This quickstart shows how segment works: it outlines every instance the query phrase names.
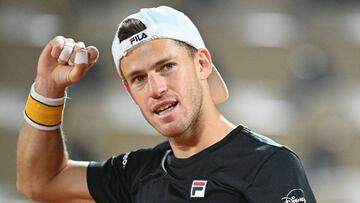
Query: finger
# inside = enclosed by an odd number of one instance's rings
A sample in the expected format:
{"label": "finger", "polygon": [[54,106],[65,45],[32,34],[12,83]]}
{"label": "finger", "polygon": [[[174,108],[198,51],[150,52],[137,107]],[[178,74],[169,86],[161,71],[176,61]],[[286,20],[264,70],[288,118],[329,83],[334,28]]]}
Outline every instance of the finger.
{"label": "finger", "polygon": [[99,57],[99,53],[98,49],[94,46],[88,46],[86,49],[88,50],[89,58],[89,62],[90,66],[94,65],[97,61]]}
{"label": "finger", "polygon": [[58,36],[56,37],[52,40],[51,41],[50,43],[51,47],[51,56],[56,59],[58,58],[64,46],[65,42],[65,38],[62,36]]}
{"label": "finger", "polygon": [[85,49],[81,49],[76,52],[75,60],[75,64],[79,65],[86,64],[87,66],[88,62],[88,51]]}
{"label": "finger", "polygon": [[81,49],[85,49],[85,45],[84,43],[80,41],[80,42],[75,43],[75,45],[72,53],[68,61],[67,62],[70,66],[74,66],[74,61],[76,54],[77,51]]}
{"label": "finger", "polygon": [[76,51],[75,60],[74,59],[75,64],[74,66],[69,73],[67,79],[70,84],[73,84],[79,82],[83,77],[86,73],[89,68],[88,67],[88,53],[86,49],[81,49]]}
{"label": "finger", "polygon": [[75,45],[74,40],[69,38],[65,40],[65,43],[61,52],[59,56],[58,61],[59,63],[64,65],[65,64],[66,64],[69,59],[70,58],[73,51]]}

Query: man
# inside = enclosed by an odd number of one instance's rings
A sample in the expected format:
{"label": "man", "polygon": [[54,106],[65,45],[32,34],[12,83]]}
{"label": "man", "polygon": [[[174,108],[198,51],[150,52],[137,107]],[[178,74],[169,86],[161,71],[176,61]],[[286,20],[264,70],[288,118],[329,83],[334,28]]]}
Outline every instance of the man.
{"label": "man", "polygon": [[72,39],[61,37],[54,38],[44,49],[39,59],[37,76],[24,113],[26,122],[21,128],[17,154],[18,176],[17,186],[19,190],[35,200],[58,202],[84,201],[109,202],[165,203],[202,202],[250,203],[271,202],[316,202],[299,159],[293,152],[263,136],[257,134],[245,127],[233,125],[222,116],[215,105],[228,99],[228,92],[225,84],[212,62],[211,56],[194,24],[182,13],[171,8],[163,6],[157,8],[143,9],[121,21],[113,42],[112,51],[117,70],[127,91],[149,123],[169,140],[150,149],[142,149],[117,156],[103,162],[77,162],[69,160],[59,127],[61,123],[64,104],[66,87],[79,82],[97,59],[98,51],[94,46],[87,47],[81,42],[75,43]]}

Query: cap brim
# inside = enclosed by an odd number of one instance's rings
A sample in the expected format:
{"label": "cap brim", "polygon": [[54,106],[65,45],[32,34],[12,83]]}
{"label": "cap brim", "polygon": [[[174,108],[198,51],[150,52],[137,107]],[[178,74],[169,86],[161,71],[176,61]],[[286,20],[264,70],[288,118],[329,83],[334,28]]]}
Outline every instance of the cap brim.
{"label": "cap brim", "polygon": [[228,89],[225,82],[224,81],[221,76],[214,64],[213,63],[213,68],[212,72],[209,77],[208,80],[209,85],[212,98],[215,104],[219,104],[224,102],[228,99],[229,95]]}

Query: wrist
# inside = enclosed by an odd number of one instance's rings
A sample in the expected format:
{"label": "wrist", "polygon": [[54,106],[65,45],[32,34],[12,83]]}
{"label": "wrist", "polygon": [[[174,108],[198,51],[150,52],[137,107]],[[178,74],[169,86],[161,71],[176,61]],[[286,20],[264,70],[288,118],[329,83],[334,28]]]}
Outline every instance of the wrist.
{"label": "wrist", "polygon": [[60,98],[65,96],[66,88],[67,87],[60,87],[54,83],[49,82],[46,80],[40,78],[36,78],[34,86],[36,93],[37,93],[42,96],[48,98]]}

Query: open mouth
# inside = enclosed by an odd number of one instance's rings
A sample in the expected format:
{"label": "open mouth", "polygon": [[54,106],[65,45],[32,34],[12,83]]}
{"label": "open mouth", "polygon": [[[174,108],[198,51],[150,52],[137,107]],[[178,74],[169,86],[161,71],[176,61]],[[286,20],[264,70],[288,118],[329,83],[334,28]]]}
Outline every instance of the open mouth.
{"label": "open mouth", "polygon": [[166,105],[161,107],[161,108],[154,110],[154,113],[158,115],[161,115],[163,113],[168,112],[175,108],[177,106],[178,102],[177,100],[176,102],[170,103]]}

